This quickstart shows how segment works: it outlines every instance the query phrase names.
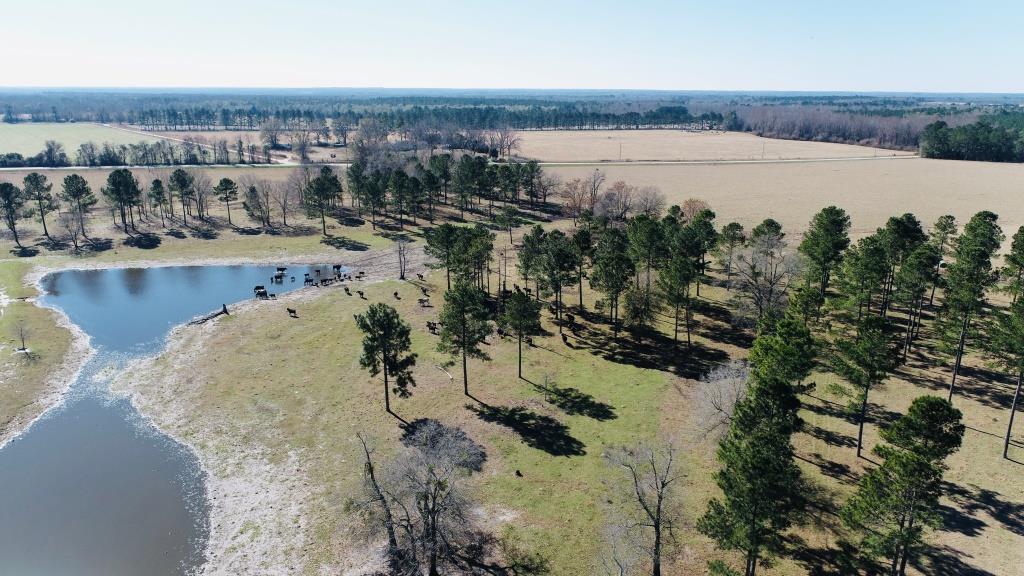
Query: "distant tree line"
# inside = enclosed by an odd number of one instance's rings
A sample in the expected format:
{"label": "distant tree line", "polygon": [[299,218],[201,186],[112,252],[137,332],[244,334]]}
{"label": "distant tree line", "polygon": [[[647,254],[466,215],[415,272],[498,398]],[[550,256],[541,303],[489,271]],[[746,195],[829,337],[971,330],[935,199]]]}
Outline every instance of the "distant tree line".
{"label": "distant tree line", "polygon": [[84,142],[70,156],[61,143],[51,140],[45,142],[44,149],[35,155],[26,157],[18,153],[0,153],[0,167],[12,168],[31,167],[56,167],[79,166],[89,167],[110,166],[159,166],[225,164],[251,164],[270,163],[270,146],[248,140],[239,139],[232,143],[225,139],[219,139],[208,142],[200,139],[186,138],[179,142],[170,140],[143,141],[133,144],[123,144]]}
{"label": "distant tree line", "polygon": [[920,152],[922,156],[930,158],[1000,162],[1024,162],[1024,123],[1019,116],[1004,115],[995,117],[1001,124],[995,124],[983,119],[974,123],[953,127],[942,121],[929,124],[923,131],[920,142]]}

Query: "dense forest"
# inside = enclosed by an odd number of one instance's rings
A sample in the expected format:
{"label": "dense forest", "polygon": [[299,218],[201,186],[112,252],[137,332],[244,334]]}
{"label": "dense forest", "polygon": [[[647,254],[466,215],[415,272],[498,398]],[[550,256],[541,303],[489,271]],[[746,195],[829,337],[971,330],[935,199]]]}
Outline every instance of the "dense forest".
{"label": "dense forest", "polygon": [[1004,162],[1024,162],[1024,114],[1014,114],[1002,113],[985,118],[974,123],[953,127],[942,121],[929,124],[922,133],[920,147],[921,155],[928,158]]}

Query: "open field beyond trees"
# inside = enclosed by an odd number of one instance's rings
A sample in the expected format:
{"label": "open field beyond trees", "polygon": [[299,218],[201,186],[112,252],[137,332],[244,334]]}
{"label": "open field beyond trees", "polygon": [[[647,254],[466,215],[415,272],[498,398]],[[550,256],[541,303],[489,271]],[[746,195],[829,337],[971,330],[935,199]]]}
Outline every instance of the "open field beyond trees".
{"label": "open field beyond trees", "polygon": [[68,123],[24,122],[15,124],[0,123],[0,154],[12,152],[28,156],[36,154],[42,150],[46,141],[53,140],[63,145],[65,152],[72,156],[79,146],[85,142],[121,144],[133,144],[143,141],[156,141],[157,137],[138,134],[99,124],[87,123]]}
{"label": "open field beyond trees", "polygon": [[757,160],[807,159],[889,156],[905,156],[911,153],[854,145],[764,138],[743,132],[693,131],[658,129],[653,130],[524,131],[520,133],[519,155],[544,162],[680,161]]}

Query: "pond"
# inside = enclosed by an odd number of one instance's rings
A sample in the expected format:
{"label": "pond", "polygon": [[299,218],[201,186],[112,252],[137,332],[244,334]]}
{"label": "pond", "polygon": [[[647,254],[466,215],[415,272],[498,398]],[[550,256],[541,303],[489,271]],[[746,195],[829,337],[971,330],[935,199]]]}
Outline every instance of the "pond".
{"label": "pond", "polygon": [[329,275],[331,266],[290,266],[282,284],[270,283],[276,266],[200,266],[97,270],[70,270],[50,274],[43,279],[45,305],[59,308],[90,337],[96,352],[71,388],[62,405],[50,411],[19,438],[0,450],[0,574],[61,575],[185,574],[200,565],[208,528],[202,473],[196,458],[188,449],[165,436],[137,414],[128,400],[109,395],[109,382],[129,359],[159,352],[170,328],[191,318],[252,297],[255,284],[280,294],[303,286],[303,275],[318,268]]}

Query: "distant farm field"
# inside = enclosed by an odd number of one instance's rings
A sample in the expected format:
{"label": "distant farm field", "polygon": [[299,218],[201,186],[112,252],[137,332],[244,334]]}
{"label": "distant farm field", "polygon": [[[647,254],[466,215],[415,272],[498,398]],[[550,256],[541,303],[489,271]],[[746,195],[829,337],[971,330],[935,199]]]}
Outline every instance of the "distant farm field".
{"label": "distant farm field", "polygon": [[852,234],[859,237],[872,232],[894,214],[913,212],[928,226],[940,215],[952,214],[962,223],[979,210],[991,210],[999,215],[999,221],[1008,236],[1024,223],[1024,169],[1023,165],[908,158],[825,162],[758,163],[746,164],[676,164],[654,165],[564,166],[545,168],[565,179],[587,176],[598,168],[607,176],[606,185],[619,179],[636,186],[656,186],[665,194],[668,204],[678,204],[691,197],[706,200],[717,213],[720,222],[737,221],[748,227],[768,217],[776,218],[791,234],[804,230],[813,214],[825,206],[836,205],[845,209],[852,218]]}
{"label": "distant farm field", "polygon": [[740,132],[690,132],[679,130],[589,130],[585,131],[528,131],[520,133],[520,156],[550,162],[653,161],[763,160],[865,157],[906,155],[910,153],[855,145],[771,139]]}
{"label": "distant farm field", "polygon": [[0,154],[14,152],[27,156],[36,154],[42,150],[47,140],[54,140],[62,144],[70,157],[82,143],[90,141],[100,144],[107,142],[117,144],[133,144],[143,141],[156,141],[156,137],[142,135],[99,124],[85,123],[32,123],[27,122],[15,124],[0,123]]}

